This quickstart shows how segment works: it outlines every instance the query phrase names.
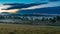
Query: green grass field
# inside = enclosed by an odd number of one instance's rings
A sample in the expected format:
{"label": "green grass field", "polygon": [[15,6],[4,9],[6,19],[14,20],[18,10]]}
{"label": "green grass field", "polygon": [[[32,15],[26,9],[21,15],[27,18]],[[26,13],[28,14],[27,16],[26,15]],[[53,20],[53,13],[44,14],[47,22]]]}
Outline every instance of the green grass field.
{"label": "green grass field", "polygon": [[13,24],[0,24],[0,34],[60,34],[60,26],[42,26],[30,25],[21,25],[17,24],[19,25]]}

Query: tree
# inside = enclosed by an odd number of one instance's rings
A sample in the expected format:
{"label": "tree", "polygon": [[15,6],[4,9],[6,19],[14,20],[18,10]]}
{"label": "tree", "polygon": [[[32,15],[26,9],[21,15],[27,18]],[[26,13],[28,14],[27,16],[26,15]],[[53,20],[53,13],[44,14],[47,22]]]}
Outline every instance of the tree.
{"label": "tree", "polygon": [[45,20],[43,16],[41,20],[42,21],[44,21]]}
{"label": "tree", "polygon": [[56,16],[56,20],[59,21],[60,21],[60,16]]}

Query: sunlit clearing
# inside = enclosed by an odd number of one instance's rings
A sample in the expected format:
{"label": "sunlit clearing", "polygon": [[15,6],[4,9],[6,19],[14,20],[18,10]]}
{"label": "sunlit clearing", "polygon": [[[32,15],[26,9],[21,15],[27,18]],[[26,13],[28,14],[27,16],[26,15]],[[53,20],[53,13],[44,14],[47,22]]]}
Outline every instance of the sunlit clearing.
{"label": "sunlit clearing", "polygon": [[18,9],[13,9],[11,10],[0,10],[0,13],[5,12],[12,13],[16,13],[16,12],[20,10]]}

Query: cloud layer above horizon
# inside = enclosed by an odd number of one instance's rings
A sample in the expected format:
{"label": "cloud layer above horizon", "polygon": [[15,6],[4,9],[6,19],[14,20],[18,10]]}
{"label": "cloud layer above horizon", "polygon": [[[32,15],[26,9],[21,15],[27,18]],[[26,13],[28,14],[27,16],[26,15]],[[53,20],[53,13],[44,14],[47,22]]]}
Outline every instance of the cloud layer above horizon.
{"label": "cloud layer above horizon", "polygon": [[[1,10],[3,9],[7,9],[12,7],[14,6],[8,5],[2,5],[4,4],[0,5],[0,13],[3,12],[15,13],[16,12],[22,10],[29,10],[41,8],[52,7],[60,6],[60,0],[28,0],[30,1],[26,0],[23,1],[21,0],[16,1],[18,0],[14,1],[15,0],[5,0],[6,3],[11,2],[16,3],[18,2],[19,4],[19,1],[22,3],[26,3],[30,2],[31,4],[31,2],[38,3],[36,2],[40,3],[44,3],[47,2],[47,4],[37,5],[36,6],[24,7],[16,9],[15,7],[15,9],[7,10]],[[1,4],[4,0],[1,0],[3,1],[0,1]],[[8,1],[9,2],[7,2],[7,1]]]}

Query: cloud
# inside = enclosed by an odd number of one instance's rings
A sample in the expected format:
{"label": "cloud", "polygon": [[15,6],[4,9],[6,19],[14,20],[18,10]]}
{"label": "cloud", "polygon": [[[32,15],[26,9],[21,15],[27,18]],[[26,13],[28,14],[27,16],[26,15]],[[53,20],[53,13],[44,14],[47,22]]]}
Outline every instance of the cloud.
{"label": "cloud", "polygon": [[60,1],[60,0],[48,0],[52,2],[59,1]]}
{"label": "cloud", "polygon": [[9,4],[3,4],[5,5],[9,5],[13,6],[6,9],[7,10],[16,9],[27,8],[28,7],[40,5],[46,4],[48,3],[32,3],[28,4],[16,3],[11,3],[13,4],[9,3],[11,4],[7,3]]}
{"label": "cloud", "polygon": [[13,7],[10,5],[0,5],[0,13],[4,12],[15,13],[18,11],[25,10],[30,10],[43,8],[51,7],[55,7],[60,6],[59,2],[60,3],[60,1],[58,2],[48,2],[50,3],[40,5],[36,5],[24,8],[25,7],[21,8],[16,9],[16,8],[9,10],[1,10],[3,9],[7,9]]}
{"label": "cloud", "polygon": [[0,13],[5,12],[11,13],[15,13],[20,9],[16,9],[6,10],[6,9],[11,7],[13,6],[7,5],[0,5]]}
{"label": "cloud", "polygon": [[60,3],[59,5],[60,2],[51,2],[50,3],[42,5],[39,5],[26,8],[22,8],[19,10],[27,10],[36,9],[41,8],[52,7],[60,6]]}
{"label": "cloud", "polygon": [[12,13],[16,13],[16,12],[20,10],[18,9],[12,9],[10,10],[0,10],[0,13],[5,12]]}
{"label": "cloud", "polygon": [[0,10],[10,8],[8,7],[13,7],[9,5],[0,5]]}
{"label": "cloud", "polygon": [[[42,4],[38,3],[38,4],[33,3],[33,4],[27,4],[22,6],[22,7],[21,4],[20,5],[14,5],[12,4],[12,5],[0,5],[0,13],[2,13],[2,12],[8,12],[8,13],[16,13],[17,11],[20,11],[20,10],[25,10],[30,8],[31,9],[30,7],[32,6],[33,7],[33,6],[42,5]],[[45,3],[42,3],[45,4]],[[32,9],[33,9],[33,8]]]}

